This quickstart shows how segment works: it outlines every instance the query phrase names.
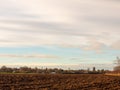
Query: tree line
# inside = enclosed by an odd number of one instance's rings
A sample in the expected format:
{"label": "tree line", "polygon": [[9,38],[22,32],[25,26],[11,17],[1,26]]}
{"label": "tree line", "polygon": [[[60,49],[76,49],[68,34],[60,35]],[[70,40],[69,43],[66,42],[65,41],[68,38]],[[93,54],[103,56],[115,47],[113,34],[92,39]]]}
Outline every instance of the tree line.
{"label": "tree line", "polygon": [[92,70],[91,70],[88,68],[87,70],[83,69],[77,70],[70,70],[72,69],[67,70],[56,68],[50,69],[52,68],[43,68],[45,69],[41,68],[36,68],[38,67],[33,68],[25,66],[17,68],[13,68],[5,66],[2,66],[0,69],[0,73],[32,73],[47,74],[99,74],[107,72],[108,71],[103,69],[99,70],[96,70],[96,69],[94,66]]}

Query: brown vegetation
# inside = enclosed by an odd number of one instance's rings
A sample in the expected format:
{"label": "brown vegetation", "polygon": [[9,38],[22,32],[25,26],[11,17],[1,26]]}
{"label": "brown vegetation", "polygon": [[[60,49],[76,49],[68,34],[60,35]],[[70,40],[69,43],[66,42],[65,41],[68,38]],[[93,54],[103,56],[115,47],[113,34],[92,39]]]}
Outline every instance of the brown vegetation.
{"label": "brown vegetation", "polygon": [[119,90],[120,88],[120,77],[108,76],[97,74],[1,74],[0,77],[0,90]]}
{"label": "brown vegetation", "polygon": [[74,70],[70,70],[72,69],[65,70],[58,68],[52,68],[54,69],[50,68],[46,68],[42,69],[44,68],[41,69],[36,67],[35,68],[27,67],[27,66],[16,68],[12,68],[4,66],[3,65],[0,69],[0,73],[30,73],[45,74],[102,74],[108,71],[109,70],[100,69],[102,70],[96,70],[95,66],[94,68],[93,66],[93,70],[88,70],[90,69],[84,70],[86,69]]}

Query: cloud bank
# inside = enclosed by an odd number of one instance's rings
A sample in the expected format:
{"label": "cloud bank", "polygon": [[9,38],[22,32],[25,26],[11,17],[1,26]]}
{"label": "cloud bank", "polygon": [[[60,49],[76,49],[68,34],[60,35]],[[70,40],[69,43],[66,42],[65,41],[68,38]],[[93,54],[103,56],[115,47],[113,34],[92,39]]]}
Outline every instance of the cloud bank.
{"label": "cloud bank", "polygon": [[19,55],[15,54],[0,54],[0,57],[7,58],[50,58],[55,59],[53,58],[58,58],[58,56],[53,55],[41,54],[35,54],[31,55],[27,54],[28,55],[23,55],[17,54]]}
{"label": "cloud bank", "polygon": [[98,52],[100,52],[100,50],[104,50],[104,48],[108,47],[114,49],[120,49],[119,44],[118,44],[120,40],[120,11],[119,13],[120,8],[120,4],[119,0],[79,0],[59,0],[61,1],[55,0],[19,0],[21,1],[13,0],[0,0],[0,47],[10,47],[31,46],[51,46],[70,47],[74,47],[81,48],[85,50],[92,50]]}

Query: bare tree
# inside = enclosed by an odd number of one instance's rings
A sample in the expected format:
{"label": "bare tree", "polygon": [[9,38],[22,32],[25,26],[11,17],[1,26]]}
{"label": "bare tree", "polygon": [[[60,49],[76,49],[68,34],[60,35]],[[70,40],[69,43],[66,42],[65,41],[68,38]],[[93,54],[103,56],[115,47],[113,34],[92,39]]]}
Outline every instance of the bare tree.
{"label": "bare tree", "polygon": [[116,61],[115,59],[115,65],[117,66],[114,67],[114,71],[120,71],[120,58],[118,56]]}

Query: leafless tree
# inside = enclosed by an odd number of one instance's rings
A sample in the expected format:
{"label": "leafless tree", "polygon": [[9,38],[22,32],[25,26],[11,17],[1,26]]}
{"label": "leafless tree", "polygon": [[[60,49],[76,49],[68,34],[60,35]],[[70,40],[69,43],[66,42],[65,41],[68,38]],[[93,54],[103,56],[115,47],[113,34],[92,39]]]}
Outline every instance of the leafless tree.
{"label": "leafless tree", "polygon": [[118,56],[116,61],[115,59],[115,65],[117,66],[114,67],[114,71],[120,71],[120,58]]}

